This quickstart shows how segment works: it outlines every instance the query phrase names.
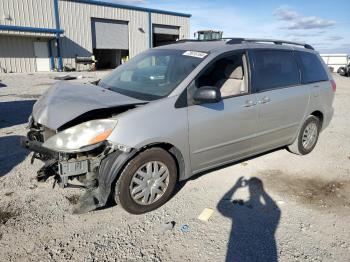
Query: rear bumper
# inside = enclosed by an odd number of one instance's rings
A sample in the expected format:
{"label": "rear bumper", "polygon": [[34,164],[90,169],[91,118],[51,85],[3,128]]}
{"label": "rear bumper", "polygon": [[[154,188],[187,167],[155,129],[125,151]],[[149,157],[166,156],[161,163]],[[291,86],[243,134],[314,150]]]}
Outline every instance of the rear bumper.
{"label": "rear bumper", "polygon": [[332,106],[326,113],[324,118],[323,121],[322,130],[323,130],[327,127],[328,127],[333,117],[334,113],[334,109]]}

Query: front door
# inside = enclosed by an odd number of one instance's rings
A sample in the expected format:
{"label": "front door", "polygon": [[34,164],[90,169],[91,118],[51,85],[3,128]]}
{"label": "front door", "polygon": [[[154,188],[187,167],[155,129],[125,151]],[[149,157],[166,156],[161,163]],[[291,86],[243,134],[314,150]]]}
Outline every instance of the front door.
{"label": "front door", "polygon": [[36,68],[38,72],[46,72],[50,71],[50,60],[49,56],[48,43],[46,42],[34,42],[34,50],[36,61]]}
{"label": "front door", "polygon": [[192,169],[194,173],[213,167],[241,158],[251,153],[251,139],[255,136],[257,116],[256,101],[255,94],[251,94],[248,85],[246,60],[244,52],[237,52],[229,56],[219,59],[208,66],[208,67],[192,84],[189,88],[189,98],[192,92],[202,86],[214,86],[220,89],[224,100],[217,103],[209,104],[192,105],[188,106],[189,139],[191,162]]}
{"label": "front door", "polygon": [[192,106],[188,108],[189,135],[191,159],[192,168],[194,172],[203,170],[209,167],[213,167],[226,162],[231,162],[236,159],[243,157],[251,152],[251,140],[254,136],[256,129],[257,110],[254,105],[255,95],[248,94],[243,96],[228,98],[218,103],[197,105]]}

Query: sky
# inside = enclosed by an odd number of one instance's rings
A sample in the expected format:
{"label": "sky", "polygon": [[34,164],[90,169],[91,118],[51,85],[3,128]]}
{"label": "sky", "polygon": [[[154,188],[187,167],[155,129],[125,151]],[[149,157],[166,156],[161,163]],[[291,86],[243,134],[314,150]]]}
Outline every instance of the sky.
{"label": "sky", "polygon": [[216,0],[211,1],[199,0],[102,0],[105,1],[165,10],[193,14],[190,19],[191,29],[191,39],[196,31],[202,29],[212,29],[224,31],[224,37],[270,38],[303,42],[313,45],[315,49],[322,53],[346,53],[350,55],[350,0],[339,0],[335,1],[325,0],[292,0],[288,1],[266,0],[243,0],[238,1],[232,0]]}

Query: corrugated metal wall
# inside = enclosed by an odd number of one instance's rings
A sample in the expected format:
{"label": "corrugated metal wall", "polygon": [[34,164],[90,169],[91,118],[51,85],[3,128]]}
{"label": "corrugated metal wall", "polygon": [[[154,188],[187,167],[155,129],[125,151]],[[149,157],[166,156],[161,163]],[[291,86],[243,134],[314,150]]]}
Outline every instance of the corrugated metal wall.
{"label": "corrugated metal wall", "polygon": [[[63,64],[75,67],[75,56],[92,56],[92,42],[91,18],[98,18],[119,20],[128,22],[129,34],[129,56],[132,57],[145,50],[149,47],[149,13],[144,11],[132,10],[127,9],[80,3],[69,0],[59,0],[59,8],[61,27],[65,32],[61,37],[61,51],[63,59]],[[10,25],[47,28],[55,28],[55,24],[53,0],[0,0],[0,24],[5,25]],[[35,60],[33,50],[33,45],[34,37],[49,37],[45,34],[4,31],[0,31],[0,47],[1,53],[0,57],[2,65],[10,65],[8,71],[23,72],[31,72],[35,71]],[[152,24],[158,24],[171,25],[180,27],[180,38],[189,38],[189,18],[164,14],[152,13]],[[23,59],[16,57],[11,58],[9,54],[15,53],[22,54],[20,50],[25,47],[27,52],[23,55]],[[13,36],[4,38],[4,35],[12,35],[15,34],[24,36]],[[3,15],[9,15],[10,19],[4,19]],[[54,46],[52,44],[54,56],[56,53]],[[31,58],[27,57],[29,54],[33,54]]]}
{"label": "corrugated metal wall", "polygon": [[[74,65],[74,58],[77,54],[80,56],[87,56],[92,55],[92,45],[91,22],[91,17],[98,18],[111,19],[124,21],[128,21],[129,29],[129,53],[131,57],[148,48],[148,13],[139,11],[122,9],[117,8],[93,5],[61,0],[59,3],[59,7],[61,22],[61,28],[65,30],[64,37],[62,40],[62,52],[64,63]],[[140,32],[139,28],[142,28],[144,32]]]}
{"label": "corrugated metal wall", "polygon": [[[149,21],[148,12],[101,6],[79,3],[72,1],[59,0],[59,8],[61,23],[61,28],[65,30],[64,36],[62,40],[62,47],[63,63],[75,66],[74,59],[76,55],[83,56],[88,56],[92,55],[92,45],[91,18],[98,18],[119,20],[124,21],[128,21],[129,33],[129,56],[132,57],[149,48]],[[184,17],[152,13],[152,23],[157,24],[174,25],[180,27],[180,38],[189,38],[189,17]]]}
{"label": "corrugated metal wall", "polygon": [[0,72],[32,72],[36,71],[36,65],[34,56],[34,52],[33,43],[34,39],[29,37],[11,36],[0,36]]}
{"label": "corrugated metal wall", "polygon": [[189,38],[190,34],[190,20],[188,17],[184,17],[167,15],[156,13],[152,13],[152,23],[155,24],[178,26],[180,27],[180,39]]}
{"label": "corrugated metal wall", "polygon": [[[30,27],[51,28],[55,28],[54,11],[53,4],[53,0],[0,0],[0,24],[5,25],[25,26]],[[9,15],[10,19],[4,19],[4,14],[5,16]]]}
{"label": "corrugated metal wall", "polygon": [[[36,67],[33,44],[35,38],[42,37],[52,37],[52,34],[23,32],[21,32],[0,30],[0,72],[32,72],[36,71]],[[0,24],[3,25],[19,26],[43,28],[55,28],[53,0],[0,0]]]}

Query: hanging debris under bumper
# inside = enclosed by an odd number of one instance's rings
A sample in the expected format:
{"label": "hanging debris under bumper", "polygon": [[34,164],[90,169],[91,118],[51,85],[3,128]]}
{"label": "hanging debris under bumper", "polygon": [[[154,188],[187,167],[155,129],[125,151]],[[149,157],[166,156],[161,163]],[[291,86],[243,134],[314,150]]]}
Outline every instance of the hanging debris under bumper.
{"label": "hanging debris under bumper", "polygon": [[37,177],[38,181],[46,181],[50,176],[54,177],[56,182],[63,188],[68,187],[78,187],[74,184],[70,184],[69,181],[75,178],[82,182],[83,186],[78,186],[86,189],[74,209],[73,213],[83,213],[91,211],[97,208],[105,206],[112,190],[112,185],[124,166],[126,162],[134,156],[137,151],[132,149],[130,152],[124,152],[119,150],[115,150],[113,146],[106,144],[102,144],[88,152],[81,154],[76,154],[57,152],[51,150],[44,147],[42,142],[30,140],[26,137],[21,137],[21,146],[33,152],[33,159],[39,159],[44,162],[44,166],[38,171]]}

